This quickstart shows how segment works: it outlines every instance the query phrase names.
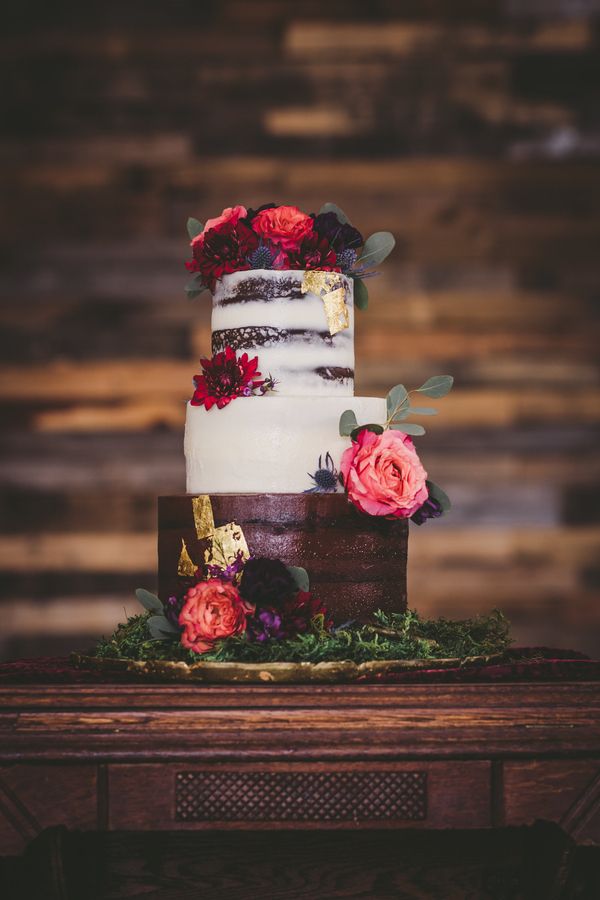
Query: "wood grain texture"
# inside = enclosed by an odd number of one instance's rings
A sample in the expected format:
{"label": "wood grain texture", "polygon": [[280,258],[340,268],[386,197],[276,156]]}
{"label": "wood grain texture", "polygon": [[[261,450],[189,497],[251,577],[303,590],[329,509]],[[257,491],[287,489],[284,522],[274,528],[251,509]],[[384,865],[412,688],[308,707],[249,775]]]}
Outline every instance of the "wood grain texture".
{"label": "wood grain texture", "polygon": [[199,359],[209,349],[209,308],[184,299],[185,218],[211,216],[237,201],[253,207],[271,199],[316,211],[325,200],[337,201],[366,233],[389,228],[397,237],[397,248],[370,284],[371,308],[357,320],[356,393],[382,395],[398,381],[413,387],[439,371],[454,373],[457,385],[419,445],[427,470],[454,500],[449,518],[412,531],[408,602],[427,614],[468,615],[498,604],[511,615],[518,641],[574,646],[598,655],[599,568],[598,347],[600,148],[597,123],[599,35],[589,4],[518,2],[381,2],[367,12],[359,2],[180,2],[170,9],[128,7],[113,0],[52,15],[38,0],[12,12],[0,38],[3,123],[0,182],[6,214],[0,228],[0,417],[0,591],[5,619],[0,656],[45,652],[101,637],[138,585],[155,586],[155,497],[183,490],[182,415]]}
{"label": "wood grain texture", "polygon": [[123,685],[5,685],[0,688],[0,745],[4,830],[11,847],[28,840],[44,825],[62,823],[89,830],[170,831],[301,829],[319,830],[472,828],[529,823],[540,818],[559,823],[578,840],[598,841],[598,762],[600,758],[600,687],[596,684],[535,684],[459,685],[230,687]]}

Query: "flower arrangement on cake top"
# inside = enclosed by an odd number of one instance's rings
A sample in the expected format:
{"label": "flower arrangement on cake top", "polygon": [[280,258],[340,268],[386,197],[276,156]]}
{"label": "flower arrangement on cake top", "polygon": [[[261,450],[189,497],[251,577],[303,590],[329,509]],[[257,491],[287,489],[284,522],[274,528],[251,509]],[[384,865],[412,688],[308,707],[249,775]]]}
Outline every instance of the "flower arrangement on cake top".
{"label": "flower arrangement on cake top", "polygon": [[377,232],[366,239],[351,223],[343,211],[333,203],[326,203],[318,213],[307,214],[295,206],[267,203],[254,210],[240,205],[224,209],[220,216],[210,219],[204,224],[192,217],[187,224],[192,256],[184,265],[195,276],[186,287],[187,296],[194,297],[207,289],[213,292],[217,281],[227,274],[255,269],[294,270],[316,270],[341,273],[354,280],[354,305],[364,310],[368,303],[368,292],[363,280],[376,274],[373,267],[381,263],[393,249],[395,242],[390,232]]}

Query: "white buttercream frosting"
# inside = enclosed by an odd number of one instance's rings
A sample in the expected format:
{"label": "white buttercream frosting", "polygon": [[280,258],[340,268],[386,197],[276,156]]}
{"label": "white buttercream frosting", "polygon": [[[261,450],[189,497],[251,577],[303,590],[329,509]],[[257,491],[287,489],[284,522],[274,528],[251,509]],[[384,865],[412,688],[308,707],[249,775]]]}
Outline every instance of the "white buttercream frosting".
{"label": "white buttercream frosting", "polygon": [[339,418],[346,409],[353,409],[360,424],[384,423],[386,415],[385,399],[372,397],[320,397],[268,395],[235,399],[222,409],[188,405],[185,432],[185,449],[188,493],[300,493],[315,485],[309,476],[317,469],[320,455],[324,461],[326,453],[330,453],[338,470],[342,452],[350,446],[350,438],[339,436]]}

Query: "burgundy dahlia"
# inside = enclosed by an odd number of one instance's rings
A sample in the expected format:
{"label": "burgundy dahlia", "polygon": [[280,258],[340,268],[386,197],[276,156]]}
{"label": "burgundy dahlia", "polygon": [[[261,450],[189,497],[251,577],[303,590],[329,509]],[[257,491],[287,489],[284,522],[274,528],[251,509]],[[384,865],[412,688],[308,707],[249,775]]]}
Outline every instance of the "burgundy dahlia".
{"label": "burgundy dahlia", "polygon": [[193,260],[186,264],[189,271],[200,273],[205,284],[213,291],[217,280],[226,274],[249,269],[248,256],[256,250],[260,242],[258,235],[241,220],[233,222],[225,221],[203,233],[202,239],[193,243]]}
{"label": "burgundy dahlia", "polygon": [[249,559],[245,566],[239,589],[244,600],[261,608],[270,607],[281,610],[285,603],[292,599],[297,589],[294,580],[285,564],[279,560],[258,557]]}
{"label": "burgundy dahlia", "polygon": [[190,404],[197,406],[204,405],[207,410],[211,409],[214,404],[220,409],[229,404],[230,401],[238,397],[251,395],[254,390],[260,388],[264,382],[259,378],[261,374],[258,370],[258,356],[250,360],[247,353],[242,354],[239,358],[231,347],[227,346],[224,351],[217,353],[210,360],[205,358],[200,360],[203,370],[202,374],[194,376],[195,391]]}
{"label": "burgundy dahlia", "polygon": [[333,626],[333,621],[327,609],[321,601],[309,592],[303,591],[298,591],[293,598],[285,604],[282,610],[283,627],[287,638],[309,631],[313,619],[317,616],[322,615],[324,619],[324,628],[329,631]]}
{"label": "burgundy dahlia", "polygon": [[329,271],[339,270],[336,251],[331,246],[328,240],[314,231],[303,239],[297,249],[287,250],[287,268],[294,270],[311,270],[315,269]]}

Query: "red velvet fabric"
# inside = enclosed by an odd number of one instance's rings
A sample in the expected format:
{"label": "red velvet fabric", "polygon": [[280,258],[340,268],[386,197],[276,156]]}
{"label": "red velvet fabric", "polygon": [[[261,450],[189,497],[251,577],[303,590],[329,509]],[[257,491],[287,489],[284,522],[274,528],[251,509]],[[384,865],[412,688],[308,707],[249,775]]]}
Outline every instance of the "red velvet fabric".
{"label": "red velvet fabric", "polygon": [[[594,660],[576,651],[539,647],[529,648],[512,648],[502,661],[486,665],[468,665],[446,669],[435,668],[412,670],[361,679],[365,681],[387,683],[437,683],[547,681],[600,681],[600,660]],[[104,673],[76,668],[71,664],[68,657],[42,657],[0,663],[0,682],[5,684],[60,683],[72,684],[117,683],[148,681],[146,677],[128,673]]]}

